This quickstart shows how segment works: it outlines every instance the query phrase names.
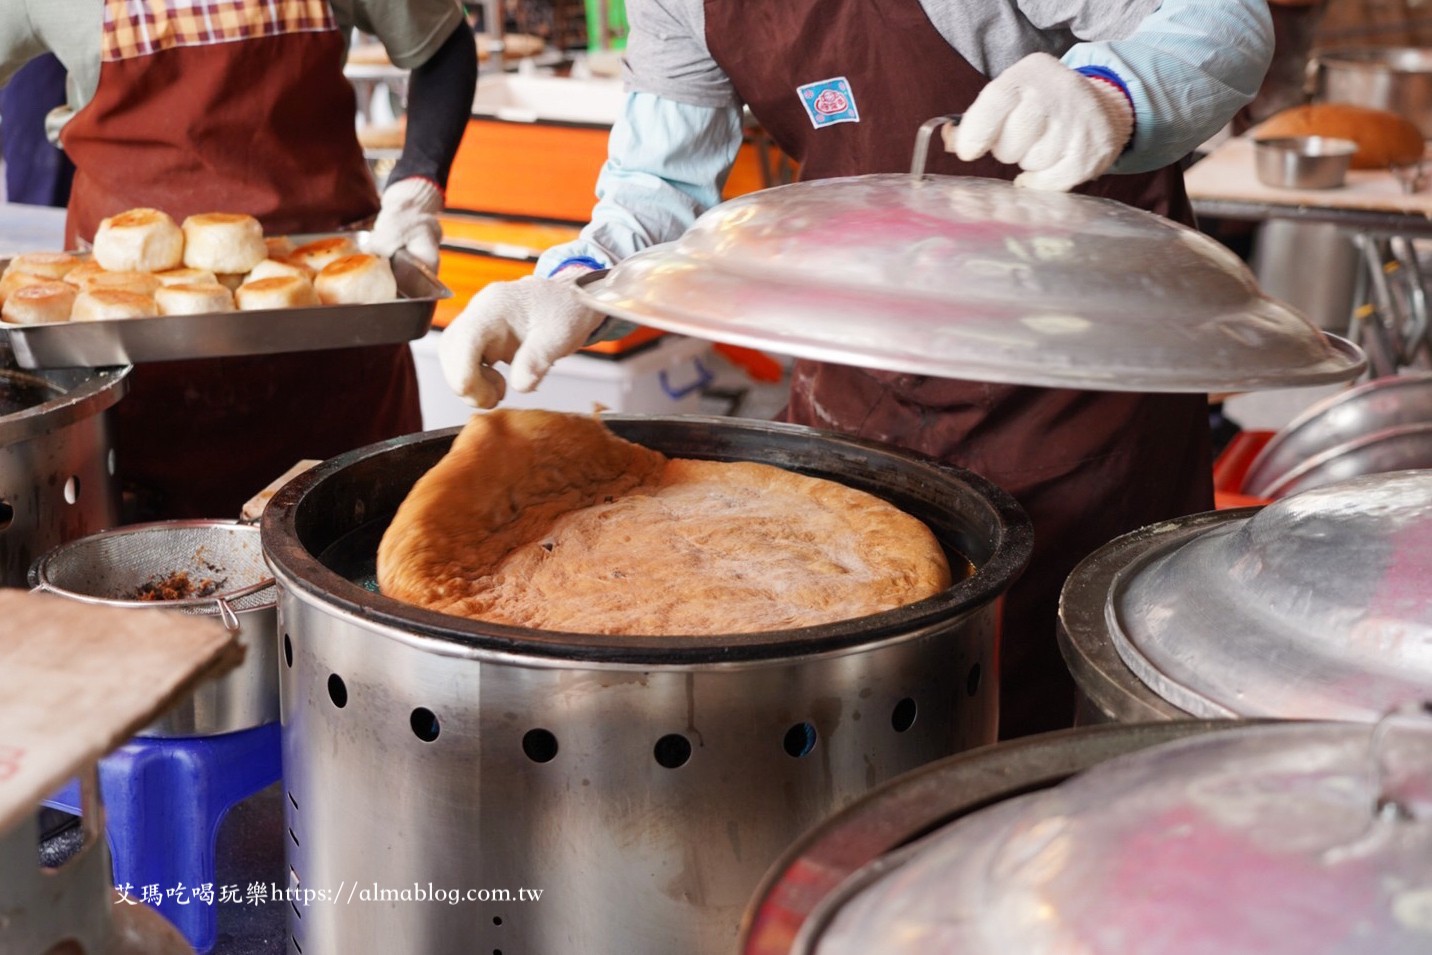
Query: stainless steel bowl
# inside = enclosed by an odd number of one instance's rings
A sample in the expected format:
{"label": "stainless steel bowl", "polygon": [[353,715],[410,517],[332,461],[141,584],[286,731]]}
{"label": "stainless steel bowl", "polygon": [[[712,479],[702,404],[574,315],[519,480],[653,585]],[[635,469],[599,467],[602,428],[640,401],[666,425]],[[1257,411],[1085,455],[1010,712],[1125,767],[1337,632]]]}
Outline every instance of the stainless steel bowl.
{"label": "stainless steel bowl", "polygon": [[1325,51],[1315,54],[1312,64],[1316,79],[1315,94],[1320,101],[1352,104],[1396,113],[1412,121],[1422,130],[1424,137],[1432,137],[1432,50],[1419,47],[1368,47]]}
{"label": "stainless steel bowl", "polygon": [[1353,156],[1357,150],[1357,144],[1350,140],[1318,136],[1293,136],[1255,139],[1255,157],[1257,177],[1263,184],[1280,188],[1311,189],[1337,188],[1343,185]]}

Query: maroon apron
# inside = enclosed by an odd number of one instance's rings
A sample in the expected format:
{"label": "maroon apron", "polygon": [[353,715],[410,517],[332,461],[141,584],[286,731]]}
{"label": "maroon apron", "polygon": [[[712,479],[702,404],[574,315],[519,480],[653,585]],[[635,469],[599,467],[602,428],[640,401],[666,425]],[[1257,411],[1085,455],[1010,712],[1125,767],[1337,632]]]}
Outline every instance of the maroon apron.
{"label": "maroon apron", "polygon": [[[1071,725],[1074,711],[1074,687],[1056,641],[1057,602],[1062,583],[1079,560],[1117,535],[1165,519],[1213,507],[1207,403],[1203,395],[1153,395],[1036,388],[951,380],[801,361],[795,365],[787,420],[885,442],[973,470],[1012,493],[1034,521],[1035,547],[1029,568],[1007,596],[1000,652],[1002,736],[1006,738]],[[949,46],[914,0],[705,0],[706,38],[711,54],[762,125],[809,179],[909,171],[916,131],[926,119],[967,109],[988,79]],[[1178,168],[1171,166],[1148,174],[1104,177],[1075,191],[1112,198],[1190,224],[1193,216]],[[966,164],[935,146],[925,167],[932,173],[1011,179],[1019,170],[986,157]],[[802,103],[825,97],[828,112],[857,120],[815,126],[817,112]]]}
{"label": "maroon apron", "polygon": [[[101,219],[134,207],[158,207],[178,221],[191,214],[216,211],[251,213],[270,235],[337,230],[372,215],[378,208],[377,194],[354,133],[355,94],[342,73],[344,43],[326,0],[106,0],[101,69],[96,96],[63,128],[63,145],[76,166],[66,240],[91,240]],[[407,346],[382,346],[272,355],[143,364],[133,370],[129,395],[115,407],[117,472],[125,489],[128,519],[236,518],[243,503],[302,458],[323,459],[381,439],[421,430],[415,369]]]}

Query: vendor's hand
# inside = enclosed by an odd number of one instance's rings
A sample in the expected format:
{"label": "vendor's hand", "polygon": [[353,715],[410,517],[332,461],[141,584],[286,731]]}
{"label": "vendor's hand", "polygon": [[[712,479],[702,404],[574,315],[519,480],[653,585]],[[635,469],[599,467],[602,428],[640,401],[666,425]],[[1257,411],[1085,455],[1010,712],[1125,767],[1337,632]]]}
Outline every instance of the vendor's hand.
{"label": "vendor's hand", "polygon": [[380,210],[370,234],[368,251],[387,258],[402,247],[430,269],[436,270],[439,263],[439,247],[441,227],[436,215],[444,208],[441,190],[430,180],[418,177],[408,177],[391,184],[383,192]]}
{"label": "vendor's hand", "polygon": [[1015,180],[1016,185],[1063,191],[1099,176],[1112,165],[1129,141],[1133,130],[1133,109],[1125,93],[1113,83],[1076,72],[1048,54],[1036,52],[1023,58],[986,85],[956,126],[944,129],[945,148],[969,162],[989,152],[1001,162],[1019,165],[1024,171]]}
{"label": "vendor's hand", "polygon": [[572,265],[551,278],[528,276],[515,281],[492,283],[482,289],[440,336],[438,351],[445,377],[452,390],[479,408],[493,408],[504,396],[507,382],[492,366],[498,362],[508,362],[511,387],[520,392],[533,391],[557,359],[580,349],[606,317],[580,304],[573,294],[573,282],[590,269]]}

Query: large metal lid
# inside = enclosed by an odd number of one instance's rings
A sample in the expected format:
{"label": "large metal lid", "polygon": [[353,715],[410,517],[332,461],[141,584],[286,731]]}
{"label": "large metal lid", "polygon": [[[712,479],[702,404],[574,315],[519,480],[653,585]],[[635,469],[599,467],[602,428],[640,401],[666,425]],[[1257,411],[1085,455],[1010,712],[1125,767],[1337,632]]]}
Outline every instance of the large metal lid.
{"label": "large metal lid", "polygon": [[1289,496],[1241,519],[1230,519],[1191,537],[1173,535],[1166,546],[1150,548],[1115,575],[1105,603],[1105,620],[1120,658],[1151,690],[1188,712],[1205,717],[1256,716],[1370,720],[1402,702],[1432,697],[1432,471],[1414,470],[1371,475]]}
{"label": "large metal lid", "polygon": [[645,250],[579,287],[578,297],[597,310],[669,331],[791,355],[883,370],[1017,384],[1109,390],[1181,392],[1237,391],[1354,379],[1365,365],[1357,346],[1322,332],[1294,310],[1261,294],[1250,271],[1231,251],[1199,232],[1112,200],[1016,187],[1000,180],[912,174],[858,176],[785,185],[734,198],[703,214],[681,239]]}
{"label": "large metal lid", "polygon": [[1432,951],[1432,727],[1408,713],[1379,725],[1287,723],[1212,733],[1134,753],[1097,766],[1053,789],[997,804],[938,831],[885,864],[886,872],[841,907],[815,949],[821,955],[927,955],[931,953],[1052,955],[1077,952],[1081,955],[1207,955],[1230,952],[1288,955],[1359,953],[1410,955]]}

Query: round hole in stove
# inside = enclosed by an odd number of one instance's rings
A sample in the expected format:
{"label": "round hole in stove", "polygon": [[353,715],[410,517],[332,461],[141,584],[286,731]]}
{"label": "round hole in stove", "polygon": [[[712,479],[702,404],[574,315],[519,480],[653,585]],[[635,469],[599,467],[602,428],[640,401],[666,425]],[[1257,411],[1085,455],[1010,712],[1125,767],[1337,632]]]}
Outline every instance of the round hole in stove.
{"label": "round hole in stove", "polygon": [[0,499],[0,532],[9,528],[13,522],[15,513],[12,505],[7,501]]}
{"label": "round hole in stove", "polygon": [[65,483],[63,491],[65,501],[70,504],[75,504],[78,500],[80,492],[80,484],[78,476],[71,476]]}
{"label": "round hole in stove", "polygon": [[547,730],[538,728],[529,731],[523,736],[522,747],[524,752],[533,762],[545,763],[554,759],[558,751],[558,741],[554,734]]}
{"label": "round hole in stove", "polygon": [[668,734],[659,739],[654,748],[654,755],[657,762],[662,766],[669,769],[675,769],[685,764],[691,758],[692,748],[688,739],[680,734]]}
{"label": "round hole in stove", "polygon": [[116,473],[116,459],[114,450],[110,450],[106,457],[106,468],[109,475],[113,477]]}
{"label": "round hole in stove", "polygon": [[783,742],[783,747],[786,753],[795,758],[801,758],[807,756],[816,746],[818,735],[815,726],[807,721],[792,725],[785,735]]}
{"label": "round hole in stove", "polygon": [[967,678],[966,687],[968,696],[975,696],[980,686],[982,675],[981,665],[977,662],[972,666]]}
{"label": "round hole in stove", "polygon": [[293,654],[291,641],[289,635],[285,634],[283,638],[283,644],[285,661],[287,666],[291,668],[293,664]]}
{"label": "round hole in stove", "polygon": [[345,684],[341,677],[336,674],[331,674],[327,682],[327,686],[330,697],[335,706],[342,708],[346,706],[348,696]]}
{"label": "round hole in stove", "polygon": [[918,714],[918,707],[915,701],[910,697],[906,697],[897,702],[892,712],[891,723],[894,730],[898,733],[904,733],[912,727]]}
{"label": "round hole in stove", "polygon": [[439,721],[432,711],[423,707],[418,707],[413,710],[410,716],[410,725],[415,735],[424,742],[432,742],[438,738],[440,731]]}
{"label": "round hole in stove", "polygon": [[494,916],[492,920],[495,926],[501,926],[503,923],[503,919],[499,916]]}

